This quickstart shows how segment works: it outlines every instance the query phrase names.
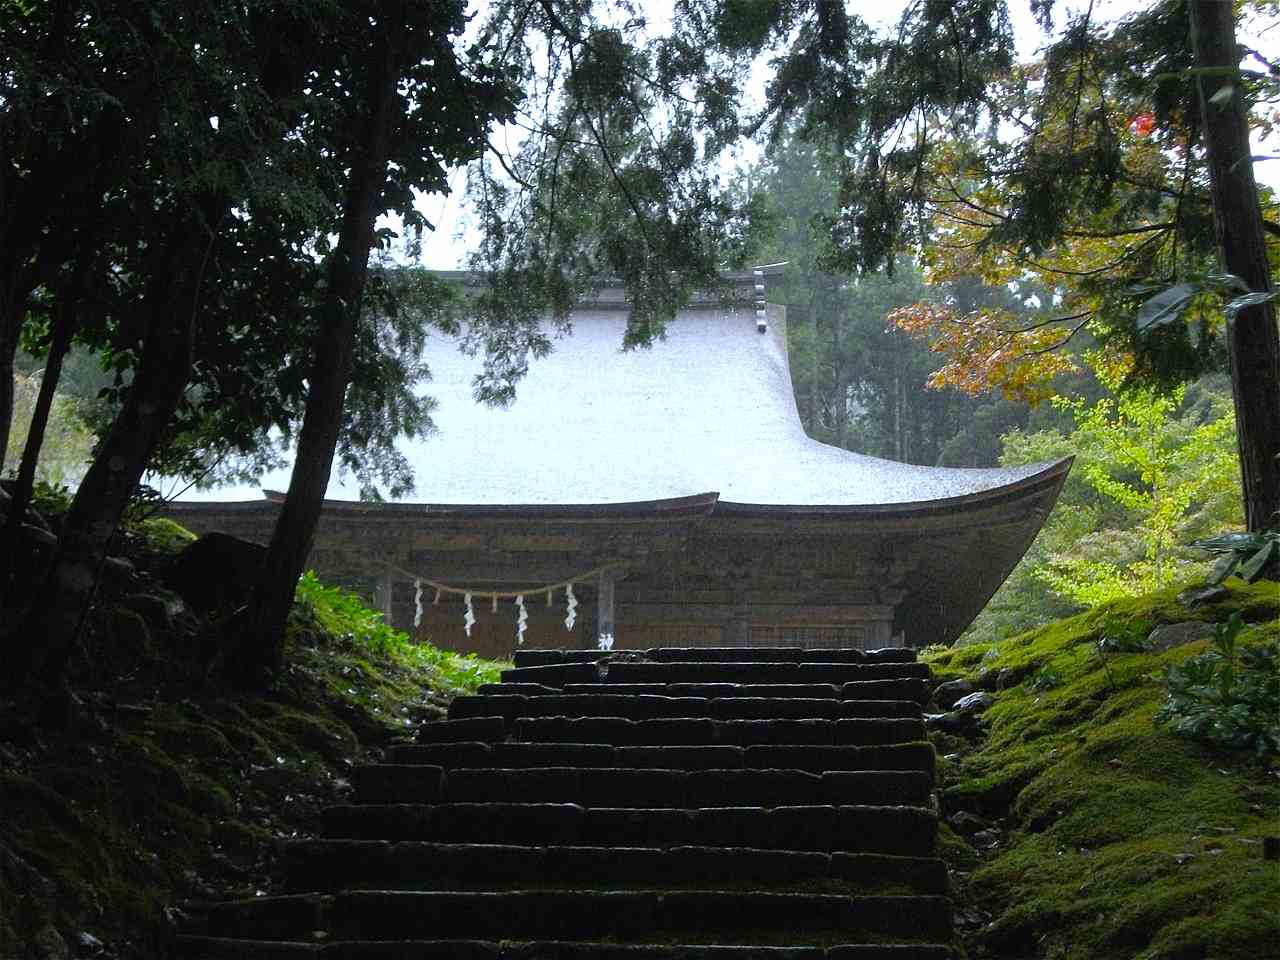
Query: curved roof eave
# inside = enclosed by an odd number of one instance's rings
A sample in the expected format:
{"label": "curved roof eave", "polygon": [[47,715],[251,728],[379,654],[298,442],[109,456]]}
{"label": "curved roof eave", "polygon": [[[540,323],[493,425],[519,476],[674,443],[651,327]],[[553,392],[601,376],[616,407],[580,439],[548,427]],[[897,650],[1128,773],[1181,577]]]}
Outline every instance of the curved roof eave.
{"label": "curved roof eave", "polygon": [[1035,472],[1006,484],[954,496],[914,501],[859,504],[788,505],[744,503],[720,500],[715,510],[718,515],[751,515],[755,516],[784,515],[834,518],[839,517],[914,515],[958,512],[969,508],[991,506],[1004,501],[1017,500],[1062,483],[1074,462],[1074,456],[1033,465],[1038,468]]}
{"label": "curved roof eave", "polygon": [[[837,518],[912,516],[957,512],[1023,499],[1062,483],[1075,458],[1070,457],[1037,465],[1040,469],[1011,483],[961,495],[922,501],[861,504],[770,504],[724,501],[716,491],[671,498],[609,503],[458,504],[452,503],[372,502],[325,500],[322,507],[328,516],[358,516],[369,518],[379,515],[428,519],[535,519],[598,520],[717,516]],[[285,493],[264,489],[265,501],[210,504],[181,504],[181,509],[246,509],[283,503]]]}

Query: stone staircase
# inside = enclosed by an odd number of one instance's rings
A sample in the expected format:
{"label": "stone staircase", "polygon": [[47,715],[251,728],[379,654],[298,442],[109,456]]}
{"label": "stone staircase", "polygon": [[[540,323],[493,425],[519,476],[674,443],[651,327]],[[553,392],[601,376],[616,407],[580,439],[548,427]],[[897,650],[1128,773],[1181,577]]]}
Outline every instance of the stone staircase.
{"label": "stone staircase", "polygon": [[326,811],[324,839],[291,842],[284,851],[290,894],[219,904],[209,913],[207,935],[183,937],[179,952],[190,959],[322,957],[335,960],[950,960],[952,925],[946,870],[935,855],[934,756],[920,713],[929,696],[928,669],[909,651],[663,648],[641,654],[524,650],[500,682],[452,703],[450,719],[424,725],[415,744],[392,748],[386,762],[356,770],[354,803]]}

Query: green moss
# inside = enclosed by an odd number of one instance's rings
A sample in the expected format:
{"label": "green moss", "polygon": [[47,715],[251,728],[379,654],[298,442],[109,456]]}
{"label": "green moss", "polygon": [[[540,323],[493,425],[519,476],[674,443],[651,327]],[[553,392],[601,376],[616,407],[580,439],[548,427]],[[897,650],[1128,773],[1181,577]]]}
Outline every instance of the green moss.
{"label": "green moss", "polygon": [[937,845],[937,856],[946,862],[949,869],[953,871],[970,871],[979,863],[977,854],[972,846],[957,834],[944,822],[940,822],[939,827]]}
{"label": "green moss", "polygon": [[[89,930],[109,943],[144,942],[164,925],[161,907],[193,896],[193,882],[214,883],[216,895],[245,895],[247,880],[220,874],[212,854],[227,854],[252,864],[277,836],[306,836],[314,829],[317,809],[336,798],[335,787],[366,748],[409,733],[423,718],[439,716],[452,693],[495,678],[502,665],[449,654],[399,639],[377,644],[317,628],[293,635],[287,646],[287,668],[268,690],[246,696],[188,680],[193,676],[165,617],[148,622],[139,611],[103,612],[96,649],[114,658],[94,674],[115,685],[85,691],[83,726],[74,733],[47,732],[48,748],[33,752],[28,770],[0,772],[0,852],[10,851],[50,881],[47,889],[0,874],[0,944],[21,943],[50,921],[63,931]],[[150,550],[178,550],[193,537],[167,520],[144,523]],[[357,611],[345,600],[342,614],[373,623],[375,615]],[[268,888],[275,878],[264,871],[249,889]]]}
{"label": "green moss", "polygon": [[1206,640],[1162,652],[1111,655],[1105,671],[1096,644],[1108,614],[1152,624],[1190,620],[1221,621],[1237,610],[1251,625],[1241,642],[1256,642],[1280,635],[1276,614],[1280,590],[1274,582],[1228,582],[1229,594],[1217,603],[1187,610],[1171,590],[1078,615],[989,647],[933,652],[926,658],[945,674],[974,677],[983,669],[1049,667],[1060,679],[1053,689],[1033,690],[1024,685],[1000,692],[986,716],[989,736],[952,769],[944,804],[1009,815],[1015,827],[1006,844],[973,871],[968,893],[997,918],[974,945],[996,955],[1032,955],[1077,960],[1167,960],[1196,957],[1256,959],[1272,950],[1280,929],[1274,907],[1280,900],[1280,869],[1262,860],[1261,837],[1275,830],[1275,811],[1280,809],[1280,783],[1249,755],[1210,750],[1154,727],[1153,717],[1166,695],[1161,671],[1205,650]]}
{"label": "green moss", "polygon": [[176,554],[198,538],[194,533],[170,519],[159,517],[152,517],[129,525],[132,531],[145,539],[146,549],[150,552],[164,556]]}

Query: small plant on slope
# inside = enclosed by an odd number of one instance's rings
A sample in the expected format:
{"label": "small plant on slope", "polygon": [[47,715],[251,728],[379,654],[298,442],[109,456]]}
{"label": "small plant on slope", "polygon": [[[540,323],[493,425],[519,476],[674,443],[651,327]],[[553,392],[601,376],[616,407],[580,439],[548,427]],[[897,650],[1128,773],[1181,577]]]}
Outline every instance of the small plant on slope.
{"label": "small plant on slope", "polygon": [[1114,693],[1116,688],[1109,661],[1109,655],[1113,654],[1145,652],[1150,649],[1149,635],[1152,627],[1146,620],[1129,620],[1112,614],[1107,616],[1101,636],[1096,645],[1097,654],[1105,672],[1109,689]]}
{"label": "small plant on slope", "polygon": [[1244,626],[1238,613],[1216,626],[1213,644],[1209,650],[1167,670],[1168,698],[1155,717],[1156,724],[1167,725],[1176,734],[1222,747],[1252,750],[1261,760],[1280,751],[1280,644],[1273,642],[1247,647],[1238,644],[1237,640]]}

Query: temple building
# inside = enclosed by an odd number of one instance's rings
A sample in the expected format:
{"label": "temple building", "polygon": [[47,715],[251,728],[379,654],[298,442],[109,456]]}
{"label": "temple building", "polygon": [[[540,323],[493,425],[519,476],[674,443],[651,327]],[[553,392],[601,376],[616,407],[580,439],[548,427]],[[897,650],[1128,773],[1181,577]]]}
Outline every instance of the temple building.
{"label": "temple building", "polygon": [[[621,351],[628,304],[618,289],[603,289],[572,314],[572,335],[559,338],[551,355],[532,361],[512,406],[497,409],[474,402],[471,384],[482,363],[442,335],[429,349],[437,432],[403,448],[417,474],[413,502],[359,502],[354,487],[334,476],[309,564],[322,576],[374,595],[391,624],[442,647],[502,658],[522,646],[595,648],[602,638],[615,649],[679,646],[790,645],[867,648],[954,642],[1027,550],[1060,492],[1070,461],[1000,469],[918,467],[855,454],[808,438],[800,423],[788,364],[785,308],[764,302],[770,268],[724,275],[729,293],[697,299],[679,313],[662,340],[649,349]],[[264,477],[261,490],[212,490],[212,500],[172,503],[167,514],[196,531],[220,530],[266,543],[289,481],[286,473]]]}

